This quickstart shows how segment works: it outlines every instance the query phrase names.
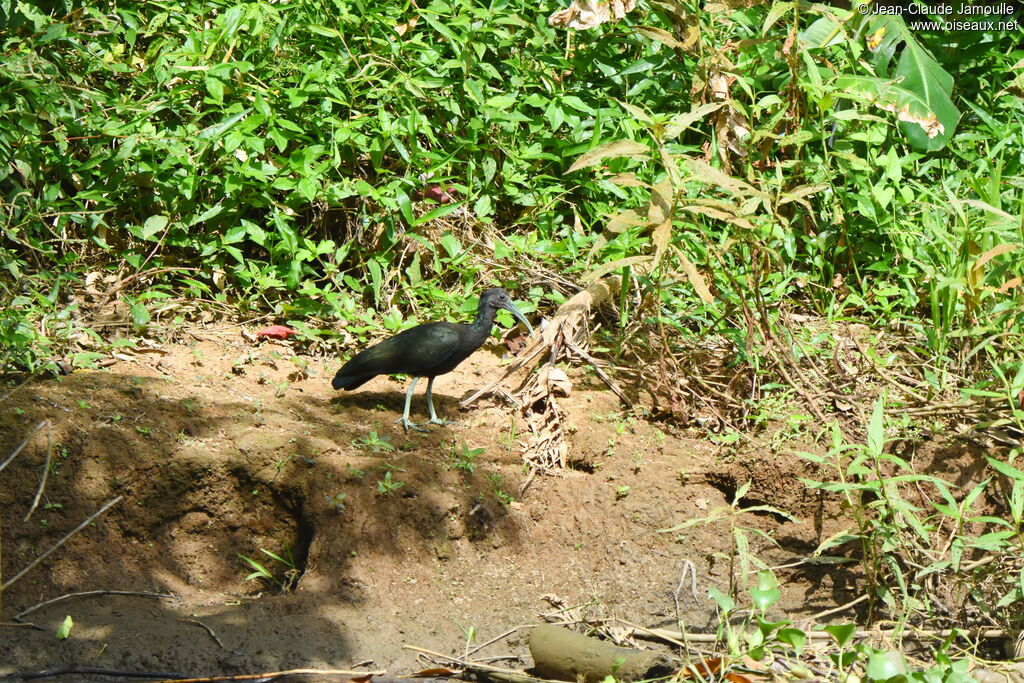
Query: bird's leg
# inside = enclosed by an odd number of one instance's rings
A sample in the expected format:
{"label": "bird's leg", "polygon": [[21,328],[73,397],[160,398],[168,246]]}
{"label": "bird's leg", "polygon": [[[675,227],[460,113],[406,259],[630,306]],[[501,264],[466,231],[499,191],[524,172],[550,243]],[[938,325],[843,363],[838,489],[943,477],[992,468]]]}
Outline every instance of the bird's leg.
{"label": "bird's leg", "polygon": [[419,378],[413,377],[405,399],[404,409],[402,417],[394,422],[400,423],[407,432],[410,428],[416,431],[428,431],[422,427],[411,422],[409,418],[410,405],[414,390]]}
{"label": "bird's leg", "polygon": [[435,377],[430,377],[428,380],[428,384],[426,394],[427,401],[430,414],[430,419],[428,424],[436,424],[440,425],[453,424],[458,424],[457,422],[446,420],[437,416],[432,401],[432,385]]}

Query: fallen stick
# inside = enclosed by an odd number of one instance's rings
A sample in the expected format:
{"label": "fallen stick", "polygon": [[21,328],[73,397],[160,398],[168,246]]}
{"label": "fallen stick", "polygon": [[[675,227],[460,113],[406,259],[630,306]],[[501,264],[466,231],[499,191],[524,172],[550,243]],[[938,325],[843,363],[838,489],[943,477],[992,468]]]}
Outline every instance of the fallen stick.
{"label": "fallen stick", "polygon": [[616,646],[594,638],[588,637],[558,625],[547,624],[535,628],[531,634],[529,644],[535,671],[546,678],[567,681],[585,681],[589,683],[598,683],[613,675],[616,681],[638,681],[668,676],[679,670],[680,665],[665,654]]}
{"label": "fallen stick", "polygon": [[436,659],[440,659],[455,663],[467,670],[473,670],[483,673],[487,678],[505,683],[558,683],[553,681],[549,681],[528,675],[519,671],[497,667],[482,663],[472,662],[415,646],[403,645],[403,649],[406,649],[423,654]]}
{"label": "fallen stick", "polygon": [[164,594],[148,592],[110,590],[93,590],[66,594],[37,604],[17,614],[13,619],[20,620],[29,614],[37,610],[64,600],[76,597],[85,597],[99,595],[113,595],[143,597],[149,597],[167,599],[174,599],[176,596],[172,594]]}
{"label": "fallen stick", "polygon": [[537,624],[531,624],[514,627],[503,633],[467,651],[464,656],[468,657],[492,644],[497,642],[525,628],[533,628],[537,626]]}
{"label": "fallen stick", "polygon": [[[672,642],[683,641],[695,643],[710,643],[722,640],[721,636],[711,633],[686,633],[675,630],[632,626],[629,635],[648,640],[655,639],[664,639]],[[906,629],[901,634],[904,639],[922,637],[944,638],[957,634],[982,639],[1012,638],[1013,633],[1004,629]],[[857,630],[852,637],[858,639],[863,639],[894,635],[895,629],[874,629],[872,630]],[[825,631],[803,631],[808,640],[825,640],[834,639],[833,635]]]}
{"label": "fallen stick", "polygon": [[0,586],[0,595],[4,592],[24,575],[32,569],[71,538],[78,533],[94,520],[105,512],[111,507],[122,500],[123,496],[119,495],[107,503],[96,512],[91,515],[74,529],[30,563],[9,580]]}
{"label": "fallen stick", "polygon": [[52,458],[52,424],[47,420],[48,425],[47,444],[47,450],[42,473],[41,472],[40,482],[36,493],[30,508],[23,519],[23,522],[28,522],[31,516],[36,509],[42,497],[48,479],[48,475]]}
{"label": "fallen stick", "polygon": [[211,628],[205,624],[197,620],[188,618],[181,618],[177,620],[182,623],[187,623],[197,625],[203,628],[211,637],[222,650],[226,650],[226,649],[222,642]]}
{"label": "fallen stick", "polygon": [[37,424],[37,425],[2,464],[0,464],[0,472],[2,472],[8,465],[21,451],[28,443],[35,434],[45,425],[49,423],[49,420],[44,420]]}

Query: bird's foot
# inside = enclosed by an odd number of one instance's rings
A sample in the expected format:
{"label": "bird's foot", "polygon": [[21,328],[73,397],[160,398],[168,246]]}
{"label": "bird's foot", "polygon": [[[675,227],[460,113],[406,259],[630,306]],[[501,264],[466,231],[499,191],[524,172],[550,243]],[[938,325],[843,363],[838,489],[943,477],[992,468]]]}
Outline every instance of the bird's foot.
{"label": "bird's foot", "polygon": [[405,415],[394,422],[402,425],[406,432],[410,430],[421,432],[425,432],[429,431],[426,428],[411,421]]}
{"label": "bird's foot", "polygon": [[449,420],[435,416],[433,416],[428,422],[427,424],[435,424],[444,426],[449,425],[461,426],[462,424],[460,421]]}

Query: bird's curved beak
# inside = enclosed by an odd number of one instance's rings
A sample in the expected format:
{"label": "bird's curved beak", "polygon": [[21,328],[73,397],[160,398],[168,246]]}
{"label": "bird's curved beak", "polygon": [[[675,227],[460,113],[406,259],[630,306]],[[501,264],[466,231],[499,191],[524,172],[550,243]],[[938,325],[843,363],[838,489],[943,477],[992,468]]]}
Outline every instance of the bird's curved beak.
{"label": "bird's curved beak", "polygon": [[501,306],[501,307],[511,313],[517,320],[525,325],[531,337],[534,335],[534,331],[531,325],[522,312],[510,302]]}

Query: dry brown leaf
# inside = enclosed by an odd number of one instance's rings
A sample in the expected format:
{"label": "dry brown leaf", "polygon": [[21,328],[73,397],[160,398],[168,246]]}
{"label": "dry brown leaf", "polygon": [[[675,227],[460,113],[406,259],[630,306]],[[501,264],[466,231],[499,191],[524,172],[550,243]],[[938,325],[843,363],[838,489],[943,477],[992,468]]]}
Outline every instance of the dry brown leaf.
{"label": "dry brown leaf", "polygon": [[633,227],[640,225],[644,223],[643,219],[633,210],[627,209],[609,219],[605,231],[614,234],[619,234]]}
{"label": "dry brown leaf", "polygon": [[1004,243],[990,249],[983,253],[978,259],[973,268],[976,270],[981,269],[987,262],[1000,255],[1013,251],[1018,248],[1018,244],[1012,244]]}
{"label": "dry brown leaf", "polygon": [[625,187],[643,187],[650,188],[649,184],[638,179],[635,174],[626,172],[618,174],[607,179],[610,182],[617,185]]}
{"label": "dry brown leaf", "polygon": [[665,251],[669,244],[671,236],[672,220],[668,218],[654,228],[651,233],[651,238],[655,248],[655,252],[651,266],[655,267],[660,263]]}
{"label": "dry brown leaf", "polygon": [[637,265],[653,261],[650,255],[642,255],[638,256],[628,257],[604,264],[582,277],[580,281],[587,283],[595,281],[607,274],[624,267]]}
{"label": "dry brown leaf", "polygon": [[1014,288],[1020,286],[1024,282],[1024,278],[1020,277],[1015,277],[1011,279],[1006,281],[1000,286],[998,291],[1001,293],[1004,293]]}
{"label": "dry brown leaf", "polygon": [[644,157],[650,155],[650,148],[646,145],[627,139],[622,139],[601,145],[581,155],[570,167],[567,172],[570,173],[583,168],[595,165],[605,158],[630,157]]}
{"label": "dry brown leaf", "polygon": [[678,40],[669,32],[659,28],[646,26],[635,26],[634,30],[639,33],[650,39],[660,42],[673,48],[683,48],[684,44]]}
{"label": "dry brown leaf", "polygon": [[944,133],[944,127],[938,120],[935,114],[931,112],[923,115],[915,114],[909,110],[909,105],[898,106],[893,103],[888,103],[875,99],[874,104],[880,109],[891,112],[896,114],[898,120],[919,125],[930,139]]}
{"label": "dry brown leaf", "polygon": [[419,19],[419,15],[413,15],[407,22],[395,25],[393,29],[397,32],[399,36],[403,36],[417,25]]}
{"label": "dry brown leaf", "polygon": [[542,369],[539,374],[538,382],[547,386],[550,393],[557,393],[568,397],[572,388],[572,384],[567,375],[563,370],[546,365]]}
{"label": "dry brown leaf", "polygon": [[581,30],[589,29],[610,21],[618,21],[635,8],[636,0],[573,0],[572,4],[565,9],[555,12],[549,16],[549,25],[556,27],[566,27]]}
{"label": "dry brown leaf", "polygon": [[709,289],[704,278],[697,269],[684,252],[677,250],[678,255],[685,274],[698,295],[706,304],[710,305],[714,303],[714,298]]}
{"label": "dry brown leaf", "polygon": [[674,193],[670,182],[666,179],[652,186],[650,203],[648,207],[648,224],[651,226],[657,226],[670,219],[672,215],[673,201]]}

